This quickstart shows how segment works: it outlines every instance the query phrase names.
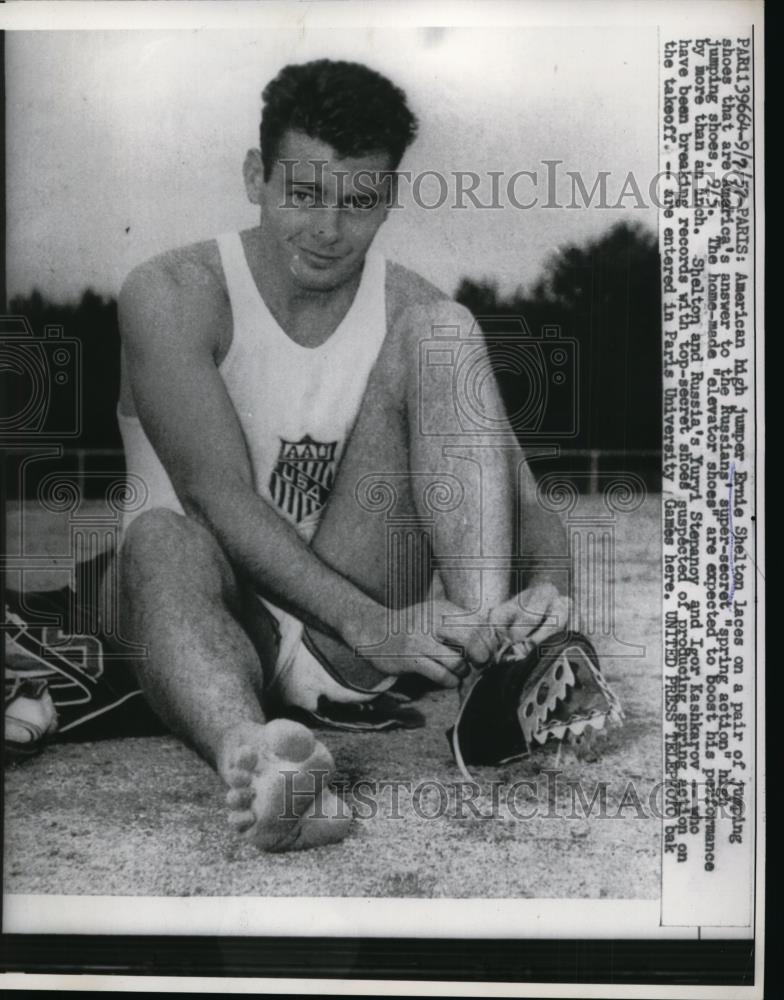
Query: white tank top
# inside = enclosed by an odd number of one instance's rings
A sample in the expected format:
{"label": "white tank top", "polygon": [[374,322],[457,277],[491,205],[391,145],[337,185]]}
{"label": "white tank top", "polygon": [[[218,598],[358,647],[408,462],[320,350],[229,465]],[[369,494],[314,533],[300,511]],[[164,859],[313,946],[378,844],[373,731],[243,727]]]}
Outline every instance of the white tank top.
{"label": "white tank top", "polygon": [[[370,374],[386,333],[386,260],[372,249],[367,254],[361,280],[351,307],[331,337],[318,347],[306,348],[293,341],[281,328],[264,302],[248,266],[239,233],[231,233],[217,239],[232,312],[233,334],[230,348],[219,369],[238,416],[245,437],[257,492],[271,503],[307,541],[311,539],[331,489],[349,434],[355,421]],[[125,449],[128,472],[141,476],[149,491],[144,504],[125,517],[125,525],[145,509],[159,505],[182,511],[168,477],[137,419],[117,412]]]}

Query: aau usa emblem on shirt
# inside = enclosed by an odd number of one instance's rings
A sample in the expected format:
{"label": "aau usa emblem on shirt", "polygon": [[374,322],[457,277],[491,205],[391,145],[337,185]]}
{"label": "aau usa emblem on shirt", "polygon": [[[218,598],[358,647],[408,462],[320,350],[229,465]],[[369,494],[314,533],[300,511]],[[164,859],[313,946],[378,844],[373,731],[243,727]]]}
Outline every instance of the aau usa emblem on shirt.
{"label": "aau usa emblem on shirt", "polygon": [[335,478],[336,464],[335,456],[338,442],[320,443],[307,435],[295,443],[282,438],[277,462],[271,474],[269,485],[271,495],[276,505],[298,523],[323,507],[329,495]]}

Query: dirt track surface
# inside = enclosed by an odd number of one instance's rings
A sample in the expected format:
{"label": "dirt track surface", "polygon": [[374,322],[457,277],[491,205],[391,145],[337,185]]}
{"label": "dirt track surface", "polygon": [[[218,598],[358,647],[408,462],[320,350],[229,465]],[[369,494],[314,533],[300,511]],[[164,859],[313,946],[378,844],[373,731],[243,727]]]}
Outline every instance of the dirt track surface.
{"label": "dirt track surface", "polygon": [[[643,656],[607,655],[608,641],[597,641],[605,672],[623,704],[627,723],[597,739],[586,755],[564,747],[559,759],[549,751],[507,767],[474,769],[481,790],[472,808],[456,809],[455,796],[461,780],[443,733],[453,720],[458,701],[452,692],[429,693],[418,705],[429,720],[426,729],[369,734],[323,733],[336,759],[339,780],[351,784],[361,780],[402,782],[396,809],[389,790],[377,796],[377,814],[355,820],[348,838],[339,845],[291,855],[263,855],[237,839],[226,823],[221,782],[206,765],[172,738],[129,739],[49,747],[38,757],[6,772],[4,877],[6,892],[29,893],[191,896],[195,895],[654,898],[658,896],[660,823],[648,800],[660,780],[660,612],[658,498],[633,513],[617,520],[616,636],[644,647]],[[579,782],[586,801],[606,782],[606,808],[584,819],[573,786]],[[49,529],[35,532],[37,551],[58,552]],[[491,782],[500,805],[493,816]],[[523,780],[510,802],[508,788]],[[8,550],[15,551],[12,522]]]}

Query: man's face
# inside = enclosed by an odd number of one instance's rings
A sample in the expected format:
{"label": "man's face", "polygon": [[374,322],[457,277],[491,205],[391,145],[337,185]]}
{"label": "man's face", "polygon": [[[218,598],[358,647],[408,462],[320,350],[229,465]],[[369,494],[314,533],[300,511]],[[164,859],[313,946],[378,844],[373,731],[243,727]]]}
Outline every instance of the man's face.
{"label": "man's face", "polygon": [[388,155],[383,152],[340,160],[332,147],[300,132],[288,131],[283,137],[268,181],[258,180],[256,188],[262,211],[262,224],[266,238],[273,241],[284,273],[291,276],[297,286],[311,290],[331,290],[351,279],[361,269],[367,250],[386,216],[385,193],[390,181],[388,174],[390,163]]}

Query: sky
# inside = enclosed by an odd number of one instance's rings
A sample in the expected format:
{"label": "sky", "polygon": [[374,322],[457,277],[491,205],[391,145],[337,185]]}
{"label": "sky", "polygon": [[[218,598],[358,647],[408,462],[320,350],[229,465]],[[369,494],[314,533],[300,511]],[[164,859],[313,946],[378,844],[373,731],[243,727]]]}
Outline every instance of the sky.
{"label": "sky", "polygon": [[[656,227],[656,208],[636,209],[631,197],[620,210],[545,208],[545,160],[559,160],[555,201],[568,204],[572,185],[565,171],[581,171],[589,191],[599,171],[609,171],[609,201],[615,202],[630,171],[644,192],[657,169],[657,38],[650,27],[313,29],[303,26],[265,30],[21,31],[6,35],[7,221],[7,279],[9,295],[26,294],[36,287],[55,300],[77,297],[86,286],[114,296],[132,266],[166,249],[256,224],[258,209],[247,201],[240,171],[246,149],[257,145],[261,89],[284,64],[327,56],[361,61],[390,76],[405,91],[420,122],[420,134],[400,167],[413,171],[476,171],[483,179],[477,192],[483,203],[490,199],[489,171],[502,171],[501,193],[514,171],[536,171],[540,204],[536,207],[491,209],[451,207],[455,182],[448,179],[450,198],[441,209],[429,210],[413,205],[409,192],[382,228],[377,241],[381,250],[452,293],[462,277],[496,281],[504,292],[531,285],[559,247],[596,236],[621,218]],[[420,189],[425,201],[435,201],[439,191],[431,177]],[[515,189],[522,202],[534,193],[527,179]]]}

